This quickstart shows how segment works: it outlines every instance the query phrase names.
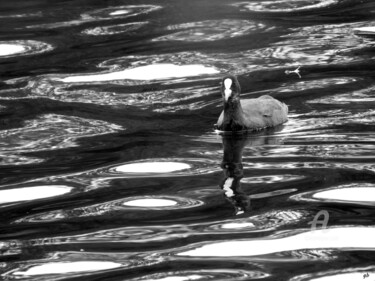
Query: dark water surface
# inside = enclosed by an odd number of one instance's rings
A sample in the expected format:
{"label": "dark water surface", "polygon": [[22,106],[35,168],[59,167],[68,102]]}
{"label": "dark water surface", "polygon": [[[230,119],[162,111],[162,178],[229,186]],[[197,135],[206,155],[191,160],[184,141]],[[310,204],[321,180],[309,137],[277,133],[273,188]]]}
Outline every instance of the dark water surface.
{"label": "dark water surface", "polygon": [[[0,275],[2,280],[135,280],[181,281],[194,280],[341,280],[375,280],[375,124],[375,38],[355,35],[355,28],[375,25],[375,2],[367,0],[310,0],[242,1],[216,0],[75,1],[18,0],[0,2],[0,132],[1,136],[0,179]],[[245,99],[269,94],[286,103],[290,110],[290,119],[284,126],[244,136],[221,137],[212,129],[223,107],[218,87],[222,76],[228,73],[238,75]],[[299,67],[301,78],[291,71]]]}

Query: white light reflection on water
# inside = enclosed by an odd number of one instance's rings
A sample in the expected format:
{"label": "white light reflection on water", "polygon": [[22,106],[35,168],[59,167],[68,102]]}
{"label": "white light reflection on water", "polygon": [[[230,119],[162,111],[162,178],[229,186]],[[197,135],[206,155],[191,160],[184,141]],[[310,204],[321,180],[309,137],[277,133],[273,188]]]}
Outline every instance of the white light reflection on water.
{"label": "white light reflection on water", "polygon": [[13,203],[15,202],[32,200],[47,198],[62,195],[71,192],[73,187],[62,185],[45,185],[41,186],[34,186],[0,190],[0,204],[9,203]]}
{"label": "white light reflection on water", "polygon": [[120,71],[105,73],[87,75],[77,76],[70,76],[61,79],[62,82],[67,83],[97,82],[101,82],[126,79],[133,80],[156,80],[172,78],[179,78],[192,76],[196,76],[204,74],[216,74],[220,72],[212,67],[206,67],[202,65],[185,65],[163,64],[152,64],[154,65],[143,66],[127,69]]}
{"label": "white light reflection on water", "polygon": [[375,227],[367,227],[359,226],[357,227],[345,227],[329,228],[321,230],[316,230],[308,231],[294,235],[281,238],[244,240],[217,242],[201,246],[195,249],[190,250],[178,253],[177,256],[189,256],[194,257],[209,256],[220,257],[243,256],[254,256],[287,251],[292,251],[306,249],[338,249],[347,250],[355,248],[358,250],[364,250],[375,249],[375,242],[373,238],[375,234]]}
{"label": "white light reflection on water", "polygon": [[238,6],[243,11],[268,12],[288,12],[310,10],[317,9],[327,7],[338,3],[338,0],[277,0],[275,1],[264,1],[258,2],[260,1],[250,2],[242,2],[234,4],[234,6]]}
{"label": "white light reflection on water", "polygon": [[161,6],[153,5],[126,5],[124,6],[116,6],[100,9],[85,13],[81,15],[82,19],[89,20],[102,20],[111,19],[115,17],[118,18],[125,18],[133,16],[137,16],[142,14],[146,14],[163,8]]}
{"label": "white light reflection on water", "polygon": [[21,53],[25,51],[27,51],[26,50],[25,46],[21,45],[14,44],[10,44],[2,43],[4,44],[0,44],[0,56],[6,56],[14,54]]}
{"label": "white light reflection on water", "polygon": [[119,10],[109,13],[109,15],[114,16],[129,14],[131,12],[128,10]]}
{"label": "white light reflection on water", "polygon": [[32,40],[16,40],[14,41],[0,41],[0,58],[3,57],[10,57],[20,55],[32,55],[41,53],[49,51],[53,49],[52,45],[43,42]]}
{"label": "white light reflection on water", "polygon": [[375,205],[375,186],[371,187],[367,187],[346,188],[342,188],[318,192],[313,195],[314,198],[329,200],[332,202],[332,200],[352,201],[369,202],[373,202]]}
{"label": "white light reflection on water", "polygon": [[147,159],[137,162],[122,164],[112,167],[110,167],[102,171],[98,171],[101,176],[99,180],[108,180],[103,177],[110,178],[144,177],[148,176],[152,177],[161,176],[180,176],[196,174],[206,174],[215,172],[219,170],[216,166],[214,161],[203,158],[202,159],[196,158],[191,159],[187,158],[182,159],[178,158],[150,158],[152,159]]}
{"label": "white light reflection on water", "polygon": [[119,166],[114,169],[116,172],[125,173],[166,173],[178,171],[188,169],[192,167],[189,164],[176,162],[142,162],[140,163],[135,163],[127,164]]}
{"label": "white light reflection on water", "polygon": [[375,205],[375,185],[370,183],[350,183],[352,184],[340,185],[332,188],[307,192],[291,196],[292,200],[302,201],[321,202],[325,202],[331,204],[334,202],[345,203],[357,204],[362,205]]}
{"label": "white light reflection on water", "polygon": [[140,209],[152,211],[152,215],[158,215],[154,211],[173,210],[177,210],[193,208],[204,205],[202,201],[184,197],[172,196],[136,196],[92,205],[88,206],[69,209],[63,209],[45,212],[23,217],[13,222],[15,223],[34,222],[34,223],[38,222],[57,221],[61,220],[88,217],[102,216],[111,214],[113,216],[133,210],[135,212]]}
{"label": "white light reflection on water", "polygon": [[245,280],[265,278],[270,276],[270,274],[257,270],[239,270],[229,269],[223,268],[221,269],[202,270],[188,271],[181,271],[165,272],[149,275],[139,278],[135,279],[131,279],[131,281],[182,281],[205,280]]}
{"label": "white light reflection on water", "polygon": [[221,226],[223,230],[224,229],[238,229],[251,228],[255,228],[255,225],[253,223],[249,222],[239,222],[237,223],[226,223]]}
{"label": "white light reflection on water", "polygon": [[107,270],[122,267],[122,264],[113,262],[105,261],[77,261],[75,262],[55,262],[38,265],[33,266],[24,271],[14,271],[9,275],[18,276],[34,276],[38,275],[61,274],[67,274],[72,273],[87,272]]}
{"label": "white light reflection on water", "polygon": [[[45,75],[35,78],[25,78],[5,81],[12,85],[24,82],[28,83],[24,91],[30,92],[31,97],[44,97],[65,102],[78,102],[88,104],[109,105],[120,106],[124,107],[129,106],[135,107],[150,111],[161,112],[173,112],[185,110],[196,110],[207,106],[212,102],[206,100],[202,101],[202,97],[209,97],[214,91],[217,95],[217,85],[209,87],[200,85],[186,85],[175,88],[169,88],[169,83],[172,87],[185,78],[182,78],[179,82],[173,79],[160,81],[155,79],[155,85],[148,85],[150,80],[120,80],[104,81],[95,83],[95,81],[85,82],[88,88],[83,88],[82,84],[68,83],[63,83],[59,80],[65,77],[53,75]],[[204,76],[195,76],[189,79],[197,81],[217,79],[217,77],[210,75]],[[119,59],[119,65],[103,66],[115,69],[126,67],[124,63]],[[103,84],[111,84],[115,89],[100,86]],[[119,90],[118,85],[129,86],[128,90],[124,87]],[[143,62],[139,61],[135,61],[132,65],[136,65]],[[6,91],[0,91],[0,95]],[[126,92],[122,92],[124,88]]]}
{"label": "white light reflection on water", "polygon": [[199,275],[194,275],[180,276],[176,276],[177,275],[173,276],[161,277],[154,276],[144,279],[143,278],[139,280],[152,281],[183,281],[198,280],[203,278],[203,276]]}
{"label": "white light reflection on water", "polygon": [[124,206],[137,207],[142,207],[146,208],[151,207],[165,207],[174,206],[178,204],[178,202],[172,200],[166,199],[148,198],[144,198],[146,199],[138,199],[127,201],[123,203]]}
{"label": "white light reflection on water", "polygon": [[374,35],[375,33],[375,26],[364,26],[366,27],[362,27],[354,28],[353,30],[355,34],[364,35]]}

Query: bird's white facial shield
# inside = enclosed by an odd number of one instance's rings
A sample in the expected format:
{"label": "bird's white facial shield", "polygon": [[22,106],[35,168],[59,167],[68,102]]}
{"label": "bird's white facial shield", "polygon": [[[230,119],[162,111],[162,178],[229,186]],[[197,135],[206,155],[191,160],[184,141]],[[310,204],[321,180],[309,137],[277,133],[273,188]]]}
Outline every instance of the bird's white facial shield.
{"label": "bird's white facial shield", "polygon": [[228,100],[232,93],[231,87],[233,82],[232,79],[228,78],[224,80],[224,87],[225,101],[229,101]]}

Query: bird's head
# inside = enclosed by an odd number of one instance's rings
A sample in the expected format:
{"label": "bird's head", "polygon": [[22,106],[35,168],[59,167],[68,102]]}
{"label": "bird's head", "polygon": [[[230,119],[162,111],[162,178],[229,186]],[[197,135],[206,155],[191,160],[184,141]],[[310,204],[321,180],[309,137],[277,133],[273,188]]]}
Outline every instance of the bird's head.
{"label": "bird's head", "polygon": [[221,88],[221,92],[225,103],[235,98],[238,98],[240,94],[241,90],[240,85],[236,77],[234,76],[226,76],[222,79]]}

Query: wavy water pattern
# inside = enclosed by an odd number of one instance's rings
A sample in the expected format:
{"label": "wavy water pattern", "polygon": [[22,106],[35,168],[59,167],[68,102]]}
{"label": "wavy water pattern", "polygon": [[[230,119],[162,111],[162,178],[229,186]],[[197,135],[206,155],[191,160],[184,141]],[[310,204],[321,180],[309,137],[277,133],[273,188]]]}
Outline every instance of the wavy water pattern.
{"label": "wavy water pattern", "polygon": [[[31,29],[51,29],[78,26],[87,23],[93,22],[108,21],[114,19],[121,19],[135,17],[155,11],[163,7],[156,5],[126,5],[124,6],[115,6],[99,9],[92,10],[79,15],[79,18],[67,21],[48,23],[39,24],[26,26],[26,28]],[[64,7],[65,9],[68,7]]]}
{"label": "wavy water pattern", "polygon": [[108,26],[97,27],[89,29],[82,31],[82,33],[89,35],[98,36],[109,35],[122,34],[126,33],[128,35],[132,33],[136,33],[138,29],[139,29],[148,23],[146,22],[138,22],[134,23],[131,23],[123,24]]}
{"label": "wavy water pattern", "polygon": [[[296,281],[319,280],[372,280],[374,276],[374,188],[375,172],[374,49],[375,3],[370,0],[331,0],[221,1],[213,0],[124,2],[120,1],[61,1],[19,0],[0,3],[0,279],[37,281],[66,280],[141,281],[238,280]],[[235,134],[214,130],[224,103],[220,88],[223,75],[237,75],[241,88],[241,100],[269,95],[285,103],[289,109],[287,122],[274,128]]]}
{"label": "wavy water pattern", "polygon": [[212,41],[218,40],[229,39],[235,37],[247,35],[254,31],[259,32],[265,30],[266,28],[265,24],[242,20],[244,21],[226,20],[216,20],[218,21],[213,21],[193,22],[170,26],[167,27],[167,30],[182,30],[153,40],[157,41],[189,41],[193,42]]}
{"label": "wavy water pattern", "polygon": [[278,0],[276,1],[265,1],[245,2],[241,2],[234,5],[240,7],[242,11],[248,10],[254,12],[290,12],[307,11],[311,12],[312,10],[324,8],[331,6],[340,2],[337,0],[317,0],[313,1],[301,0],[294,0],[290,1],[282,0]]}
{"label": "wavy water pattern", "polygon": [[0,59],[2,58],[6,58],[10,57],[19,56],[33,55],[42,53],[50,51],[53,49],[53,46],[47,43],[33,40],[17,40],[13,41],[0,41]]}

